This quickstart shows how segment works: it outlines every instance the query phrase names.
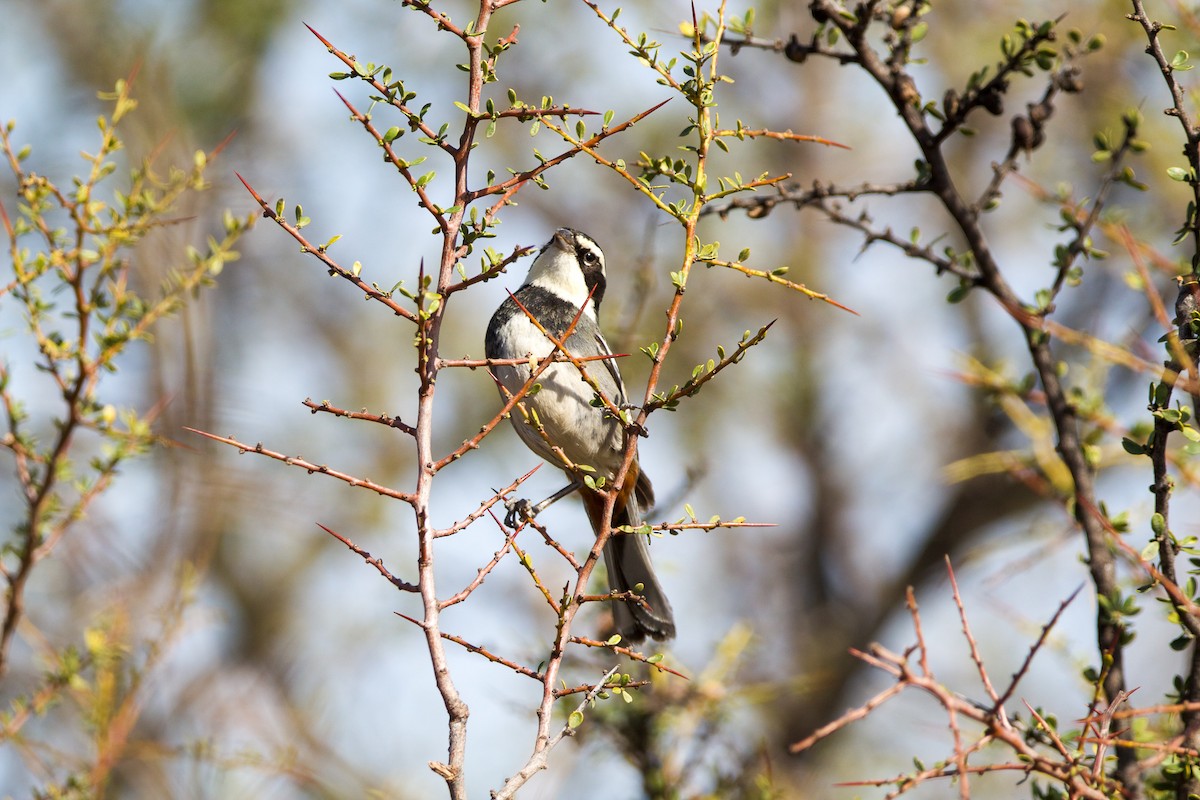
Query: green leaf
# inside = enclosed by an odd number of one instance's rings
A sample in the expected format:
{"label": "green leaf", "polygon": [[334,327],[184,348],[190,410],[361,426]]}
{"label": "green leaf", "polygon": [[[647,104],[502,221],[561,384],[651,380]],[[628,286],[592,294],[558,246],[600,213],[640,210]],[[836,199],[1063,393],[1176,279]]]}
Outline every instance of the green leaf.
{"label": "green leaf", "polygon": [[966,298],[972,288],[970,284],[964,283],[952,290],[947,296],[947,302],[951,304],[957,304]]}
{"label": "green leaf", "polygon": [[1167,175],[1173,180],[1182,182],[1188,180],[1190,174],[1190,170],[1176,166],[1175,167],[1171,167],[1166,170]]}
{"label": "green leaf", "polygon": [[1122,439],[1122,446],[1126,452],[1135,455],[1145,455],[1147,452],[1147,448],[1127,437]]}
{"label": "green leaf", "polygon": [[571,729],[577,728],[584,722],[584,714],[579,710],[575,710],[570,714],[567,725]]}

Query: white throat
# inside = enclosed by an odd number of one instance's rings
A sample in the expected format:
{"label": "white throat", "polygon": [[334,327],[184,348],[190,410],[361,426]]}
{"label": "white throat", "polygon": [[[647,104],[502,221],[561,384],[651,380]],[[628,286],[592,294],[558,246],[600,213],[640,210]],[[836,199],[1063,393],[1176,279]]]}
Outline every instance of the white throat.
{"label": "white throat", "polygon": [[583,307],[586,314],[596,320],[595,303],[589,300],[589,290],[579,267],[574,253],[564,251],[552,244],[540,254],[531,266],[524,285],[536,286],[549,292],[566,301],[577,308]]}

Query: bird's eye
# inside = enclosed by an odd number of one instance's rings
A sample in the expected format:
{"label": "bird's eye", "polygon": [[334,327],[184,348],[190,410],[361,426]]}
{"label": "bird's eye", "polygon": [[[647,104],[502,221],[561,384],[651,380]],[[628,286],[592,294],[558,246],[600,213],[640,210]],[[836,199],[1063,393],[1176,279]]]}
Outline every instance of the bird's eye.
{"label": "bird's eye", "polygon": [[593,251],[589,250],[585,250],[580,253],[580,256],[583,262],[588,265],[594,265],[598,260],[598,255]]}

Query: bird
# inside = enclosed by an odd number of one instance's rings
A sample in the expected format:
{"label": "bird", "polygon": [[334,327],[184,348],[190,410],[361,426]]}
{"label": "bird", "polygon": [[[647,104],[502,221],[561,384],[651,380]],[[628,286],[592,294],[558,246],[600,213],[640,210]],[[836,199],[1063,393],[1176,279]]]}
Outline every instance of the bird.
{"label": "bird", "polygon": [[[489,369],[505,400],[521,391],[531,376],[532,366],[555,350],[546,333],[560,339],[570,330],[564,349],[578,359],[612,354],[597,321],[607,285],[604,252],[591,236],[570,228],[559,228],[537,254],[521,287],[501,303],[489,322],[484,343],[488,360],[524,359],[520,364],[490,364]],[[610,489],[625,458],[626,428],[605,403],[595,401],[598,393],[572,362],[561,361],[549,364],[537,379],[538,390],[523,397],[526,414],[513,413],[510,418],[521,440],[537,455],[563,469],[571,483],[534,507],[523,501],[510,507],[509,525],[520,515],[532,516],[560,498],[578,491],[595,535],[601,536],[605,497],[582,479],[580,466]],[[663,640],[675,638],[674,614],[651,563],[647,535],[636,533],[612,533],[603,550],[611,590],[624,596],[611,601],[615,628],[625,641]],[[654,505],[653,486],[635,457],[616,493],[611,526],[639,528],[643,524],[642,513]],[[627,395],[614,357],[581,362],[595,385],[617,408],[624,408]],[[545,333],[530,319],[531,315],[545,329]]]}

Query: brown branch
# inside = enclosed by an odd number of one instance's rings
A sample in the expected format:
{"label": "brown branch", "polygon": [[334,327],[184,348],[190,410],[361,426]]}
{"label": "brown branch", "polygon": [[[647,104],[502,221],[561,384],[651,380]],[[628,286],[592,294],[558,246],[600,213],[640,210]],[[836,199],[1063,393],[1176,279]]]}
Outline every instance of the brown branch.
{"label": "brown branch", "polygon": [[316,402],[307,397],[302,404],[309,408],[313,414],[320,412],[329,413],[339,417],[373,422],[399,430],[411,436],[415,434],[415,428],[403,422],[399,417],[395,417],[384,414],[372,414],[365,411],[354,412],[332,406],[328,401]]}
{"label": "brown branch", "polygon": [[542,537],[547,546],[554,550],[567,561],[567,562],[578,575],[581,569],[581,565],[573,553],[552,537],[549,533],[548,529],[533,519],[525,519],[521,526],[528,526],[534,528]]}
{"label": "brown branch", "polygon": [[[639,652],[618,644],[612,644],[580,636],[571,636],[569,642],[592,648],[608,649],[651,667],[658,671],[667,673],[686,680],[690,680],[687,675],[664,665],[659,661],[652,661],[653,656],[646,656]],[[561,696],[557,690],[555,696]]]}
{"label": "brown branch", "polygon": [[913,589],[910,585],[905,591],[905,603],[913,622],[914,632],[916,639],[915,649],[919,654],[919,666],[923,674],[928,676],[932,674],[928,662],[928,649],[925,639],[918,606]]}
{"label": "brown branch", "polygon": [[371,556],[371,554],[337,532],[320,523],[316,523],[321,529],[335,538],[359,556],[368,564],[372,566],[399,590],[417,593],[421,590],[417,585],[405,581],[394,576],[383,564],[381,558]]}
{"label": "brown branch", "polygon": [[241,442],[232,437],[224,437],[185,426],[184,430],[236,448],[242,453],[255,453],[305,470],[311,474],[316,473],[327,475],[342,481],[354,487],[366,489],[381,495],[412,504],[415,500],[414,494],[398,491],[369,480],[360,478],[332,469],[325,465],[320,465],[310,462],[299,456],[290,456],[267,449],[260,443],[252,445]]}
{"label": "brown branch", "polygon": [[[447,287],[446,292],[447,296],[481,282],[487,281],[505,272],[510,265],[534,251],[534,247],[518,245],[514,247],[513,252],[501,260],[476,275],[467,277],[456,283]],[[515,194],[518,187],[514,187],[510,194],[506,194],[504,198],[506,203],[511,194]]]}
{"label": "brown branch", "polygon": [[344,268],[328,255],[323,248],[312,244],[295,226],[290,224],[277,213],[241,175],[235,172],[236,176],[263,210],[263,216],[272,220],[300,244],[303,252],[313,255],[333,274],[346,280],[354,285],[368,297],[384,305],[397,315],[414,322],[418,319],[413,312],[399,305],[386,293],[372,287],[351,271]]}
{"label": "brown branch", "polygon": [[[452,359],[438,358],[437,363],[439,368],[463,368],[474,369],[483,367],[502,366],[529,365],[530,360],[527,356],[518,358]],[[629,357],[629,353],[611,354],[604,354],[592,356],[577,356],[573,358],[563,353],[556,352],[550,355],[551,363],[572,363],[576,361],[583,363],[609,360]]]}
{"label": "brown branch", "polygon": [[[467,586],[454,595],[440,602],[440,608],[443,609],[462,602],[468,598],[484,581],[487,576],[500,562],[510,549],[514,547],[514,541],[519,531],[514,531],[506,536],[502,547],[493,554],[493,558],[486,564],[477,570],[477,575]],[[503,531],[503,526],[498,525]]]}
{"label": "brown branch", "polygon": [[[865,24],[861,27],[841,16],[834,0],[813,0],[813,11],[822,11],[846,37],[849,44],[860,56],[862,68],[887,94],[921,152],[929,173],[928,190],[939,200],[966,241],[979,271],[978,282],[1021,327],[1029,354],[1046,395],[1047,407],[1056,432],[1058,452],[1072,479],[1077,522],[1083,532],[1088,552],[1088,564],[1097,593],[1106,598],[1118,597],[1115,557],[1110,548],[1111,538],[1100,523],[1084,508],[1097,506],[1093,472],[1084,452],[1077,412],[1065,390],[1058,369],[1058,360],[1050,350],[1050,337],[1036,325],[1030,324],[1022,303],[1004,277],[975,211],[962,197],[941,147],[942,142],[929,128],[919,103],[912,102],[913,85],[909,75],[884,63],[865,35]],[[1102,658],[1110,659],[1104,678],[1104,692],[1109,699],[1117,697],[1126,689],[1122,639],[1125,630],[1118,617],[1101,612],[1096,623],[1097,648]],[[1116,773],[1127,790],[1137,792],[1136,752],[1118,746]]]}
{"label": "brown branch", "polygon": [[[903,692],[906,688],[905,684],[897,682],[884,689],[864,703],[819,728],[807,737],[790,745],[788,749],[793,754],[802,752],[851,724],[865,718],[889,700]],[[851,650],[852,655],[862,655],[859,651]]]}
{"label": "brown branch", "polygon": [[1019,683],[1028,672],[1034,657],[1044,644],[1048,637],[1050,632],[1067,608],[1083,589],[1082,583],[1065,600],[1061,602],[1049,621],[1043,626],[1038,638],[1029,649],[1022,664],[1013,675],[1008,687],[1002,695],[994,699],[993,709],[998,716],[1004,715],[1003,706],[1014,694]]}
{"label": "brown branch", "polygon": [[[543,678],[542,674],[507,658],[494,654],[484,647],[475,645],[460,637],[440,630],[438,634],[441,639],[458,644],[469,652],[480,655],[492,662],[503,666],[518,674],[528,677],[540,682]],[[393,613],[420,628],[425,629],[425,625],[422,621],[399,612]]]}
{"label": "brown branch", "polygon": [[[556,601],[542,581],[527,553],[521,549],[512,540],[518,534],[520,527],[512,533],[509,539],[513,550],[517,554],[519,562],[529,575],[536,587],[560,622],[562,618],[562,605]],[[497,525],[503,529],[502,523],[496,518]]]}
{"label": "brown branch", "polygon": [[[1188,182],[1192,192],[1193,209],[1184,223],[1193,241],[1192,272],[1196,273],[1200,266],[1200,210],[1200,154],[1200,129],[1193,121],[1189,112],[1188,94],[1176,79],[1176,69],[1163,51],[1159,38],[1164,26],[1159,22],[1150,20],[1145,10],[1142,0],[1131,0],[1133,12],[1126,17],[1139,24],[1145,32],[1148,42],[1147,52],[1158,66],[1171,97],[1172,105],[1164,111],[1166,115],[1177,119],[1184,133],[1185,143],[1183,150],[1191,171]],[[1200,785],[1198,780],[1194,787]]]}
{"label": "brown branch", "polygon": [[[370,75],[366,75],[353,56],[349,56],[337,48],[313,28],[305,23],[305,27],[337,58],[355,74],[368,83],[382,96],[387,99],[388,104],[400,111],[425,137],[438,143],[438,146],[448,154],[455,155],[454,148],[439,139],[438,132],[427,125],[418,114],[407,107],[403,102],[396,99],[394,91]],[[481,8],[481,14],[487,13]],[[478,44],[473,49],[478,51]]]}
{"label": "brown branch", "polygon": [[716,259],[704,259],[703,263],[707,265],[724,267],[741,273],[749,277],[761,278],[770,282],[801,293],[810,299],[821,301],[859,317],[859,313],[839,302],[832,299],[829,295],[810,289],[803,284],[794,282],[781,277],[778,271],[768,271],[751,268],[738,262],[733,262]]}
{"label": "brown branch", "polygon": [[650,411],[676,402],[684,397],[695,395],[706,384],[727,368],[741,361],[749,350],[763,341],[769,330],[778,320],[775,319],[765,325],[754,335],[739,342],[734,352],[715,363],[711,369],[705,369],[699,374],[695,375],[681,386],[674,389],[670,392],[656,397],[649,405]]}
{"label": "brown branch", "polygon": [[723,129],[712,132],[715,137],[728,138],[769,138],[781,141],[802,142],[811,142],[848,150],[854,149],[848,145],[821,137],[813,135],[794,134],[791,130],[780,131],[765,129],[751,129],[739,128],[737,129]]}
{"label": "brown branch", "polygon": [[386,160],[393,165],[418,196],[419,200],[418,205],[430,213],[443,234],[449,230],[446,218],[437,204],[433,202],[425,189],[425,185],[412,173],[409,162],[396,154],[391,143],[374,127],[369,116],[361,112],[342,94],[334,90],[337,96],[351,113],[353,119],[359,123],[384,151]]}
{"label": "brown branch", "polygon": [[514,480],[505,488],[497,491],[490,497],[482,503],[464,519],[456,522],[447,528],[434,531],[434,538],[438,538],[453,535],[463,530],[480,518],[499,502],[521,485],[543,465],[539,463],[527,472]]}
{"label": "brown branch", "polygon": [[607,687],[610,680],[618,671],[618,667],[613,667],[591,688],[556,737],[547,741],[544,747],[535,751],[526,764],[498,790],[491,793],[492,800],[511,800],[525,783],[538,772],[547,768],[547,762],[550,751],[564,738],[573,735],[575,728],[574,719],[582,716],[583,709],[594,702],[597,696]]}
{"label": "brown branch", "polygon": [[968,621],[965,607],[962,600],[957,581],[949,556],[945,556],[945,563],[952,591],[953,599],[959,615],[962,632],[969,646],[971,657],[995,712],[998,716],[1001,724],[1007,724],[1004,710],[986,669]]}
{"label": "brown branch", "polygon": [[[644,688],[652,685],[652,681],[643,679],[644,680],[616,681],[611,680],[605,684],[604,689],[610,689],[619,688],[623,690],[630,688]],[[556,690],[556,695],[560,698],[567,697],[589,691],[592,687],[592,684],[581,684],[573,687]]]}

